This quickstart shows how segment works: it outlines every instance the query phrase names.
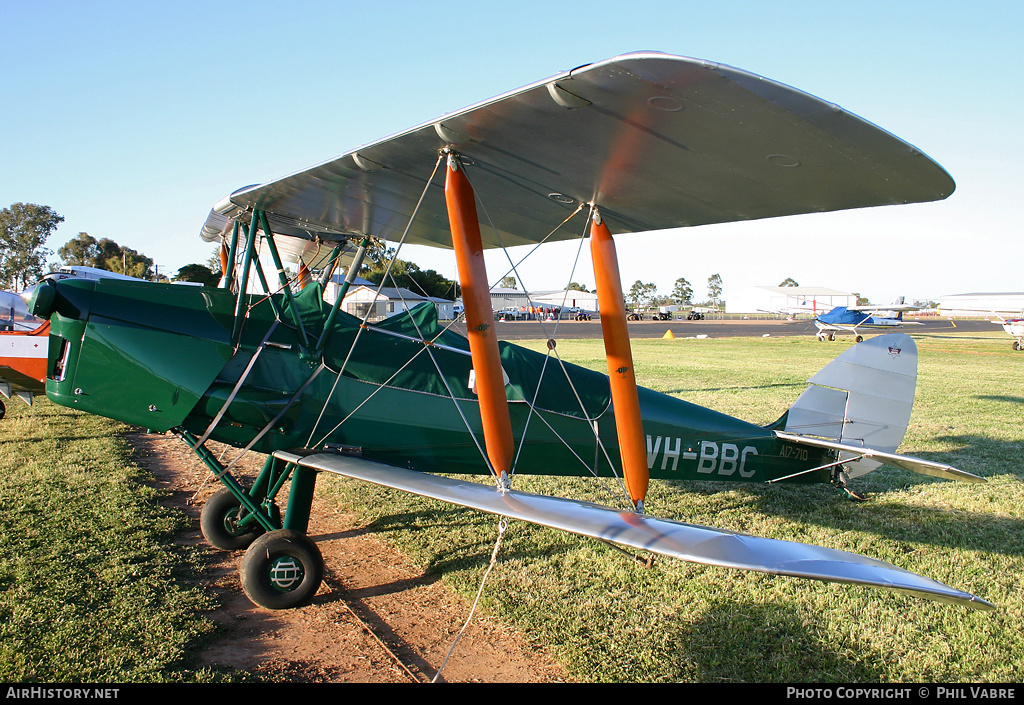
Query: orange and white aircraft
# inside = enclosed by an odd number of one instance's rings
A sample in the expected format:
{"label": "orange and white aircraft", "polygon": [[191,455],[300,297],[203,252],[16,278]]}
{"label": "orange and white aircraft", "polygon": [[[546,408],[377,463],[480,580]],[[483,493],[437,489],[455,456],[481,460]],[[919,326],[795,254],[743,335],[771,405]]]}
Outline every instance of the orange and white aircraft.
{"label": "orange and white aircraft", "polygon": [[[45,395],[45,379],[48,351],[49,321],[32,316],[28,310],[26,301],[36,286],[34,286],[22,293],[0,291],[0,394],[9,399],[15,396],[31,405],[36,394]],[[81,266],[68,266],[46,275],[42,279],[88,278],[93,279],[108,278],[131,279],[135,278],[105,270]],[[0,399],[0,420],[6,414],[6,407]]]}
{"label": "orange and white aircraft", "polygon": [[[0,309],[4,317],[0,321],[0,394],[8,398],[16,395],[30,405],[35,394],[45,394],[45,376],[48,348],[49,322],[30,315],[25,302],[19,294],[8,292],[0,292]],[[6,408],[0,400],[0,419],[6,412]]]}

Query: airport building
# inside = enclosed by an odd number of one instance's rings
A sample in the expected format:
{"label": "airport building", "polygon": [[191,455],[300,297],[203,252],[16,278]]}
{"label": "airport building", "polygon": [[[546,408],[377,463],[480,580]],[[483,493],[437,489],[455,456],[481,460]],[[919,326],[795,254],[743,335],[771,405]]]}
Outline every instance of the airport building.
{"label": "airport building", "polygon": [[598,299],[597,294],[573,290],[551,290],[524,292],[519,290],[495,287],[490,292],[492,310],[499,311],[514,308],[518,309],[533,306],[568,309],[576,307],[593,312],[598,310],[597,303]]}
{"label": "airport building", "polygon": [[1024,291],[1015,293],[971,293],[942,296],[939,303],[939,310],[942,316],[975,316],[993,313],[1024,315]]}
{"label": "airport building", "polygon": [[[438,318],[442,320],[450,320],[454,318],[454,302],[450,300],[424,296],[403,288],[385,287],[378,290],[376,285],[357,276],[355,281],[342,302],[341,310],[362,319],[365,315],[370,322],[375,322],[407,310],[425,301],[431,301],[437,310]],[[328,304],[333,304],[343,284],[343,276],[335,275],[325,288],[324,299]]]}
{"label": "airport building", "polygon": [[729,293],[725,299],[726,313],[758,314],[783,312],[789,309],[804,309],[809,314],[815,311],[821,313],[826,312],[837,306],[857,306],[857,295],[822,287],[807,286],[787,287],[755,286]]}

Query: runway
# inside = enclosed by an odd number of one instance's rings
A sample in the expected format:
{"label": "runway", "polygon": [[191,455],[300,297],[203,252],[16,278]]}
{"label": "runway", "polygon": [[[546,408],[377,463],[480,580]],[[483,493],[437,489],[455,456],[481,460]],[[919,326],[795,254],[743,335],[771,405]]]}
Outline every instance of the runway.
{"label": "runway", "polygon": [[[630,339],[661,338],[671,329],[675,338],[695,338],[702,335],[711,338],[729,337],[802,336],[813,339],[817,330],[810,320],[791,321],[779,320],[710,320],[698,321],[676,320],[672,321],[638,321],[629,323]],[[947,319],[922,319],[919,325],[908,325],[888,331],[873,329],[864,331],[865,338],[887,332],[902,332],[912,335],[937,335],[950,332],[991,332],[1000,330],[997,325],[985,320],[957,320],[955,326]],[[496,321],[494,325],[500,340],[544,339],[556,332],[556,321]],[[557,322],[557,337],[563,339],[601,338],[601,326],[598,319],[588,322],[564,320]],[[452,326],[462,335],[467,334],[464,321]],[[848,333],[837,333],[838,337],[853,335]]]}

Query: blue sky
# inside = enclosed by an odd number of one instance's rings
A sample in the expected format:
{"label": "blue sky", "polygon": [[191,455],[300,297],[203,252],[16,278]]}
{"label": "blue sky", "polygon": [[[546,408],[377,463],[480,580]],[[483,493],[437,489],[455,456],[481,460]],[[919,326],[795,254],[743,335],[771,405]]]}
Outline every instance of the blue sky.
{"label": "blue sky", "polygon": [[[211,205],[236,188],[280,177],[440,115],[579,65],[635,50],[656,50],[729,64],[799,88],[845,108],[910,142],[939,162],[957,182],[957,191],[943,202],[713,226],[617,238],[624,286],[640,278],[668,294],[676,277],[686,277],[702,298],[709,275],[721,274],[725,292],[750,285],[776,285],[784,279],[859,292],[879,304],[901,295],[919,299],[975,291],[1023,291],[1024,239],[1017,210],[1022,191],[1024,62],[1018,34],[1024,23],[1024,2],[983,0],[971,3],[890,2],[621,2],[374,2],[151,2],[0,0],[0,137],[0,207],[19,201],[50,205],[66,219],[47,245],[54,250],[81,232],[111,239],[151,256],[165,273],[208,258],[213,250],[197,236]],[[559,288],[569,276],[563,264],[574,247],[556,246],[522,271],[529,289]],[[451,255],[415,249],[403,255],[454,278]],[[592,286],[586,267],[572,278]],[[491,276],[504,274],[492,258]]]}

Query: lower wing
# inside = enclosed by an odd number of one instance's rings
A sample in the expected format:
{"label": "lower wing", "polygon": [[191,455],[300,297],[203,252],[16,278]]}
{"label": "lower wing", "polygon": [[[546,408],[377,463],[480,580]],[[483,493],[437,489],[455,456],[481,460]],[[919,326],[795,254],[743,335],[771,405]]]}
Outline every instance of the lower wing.
{"label": "lower wing", "polygon": [[501,491],[492,486],[399,468],[341,454],[318,452],[306,455],[278,451],[275,457],[304,467],[325,471],[482,511],[513,518],[695,563],[834,582],[866,585],[898,591],[942,602],[954,603],[985,610],[994,609],[994,605],[982,599],[886,563],[848,552],[800,543],[756,537],[719,529],[655,518],[586,502],[509,490]]}

